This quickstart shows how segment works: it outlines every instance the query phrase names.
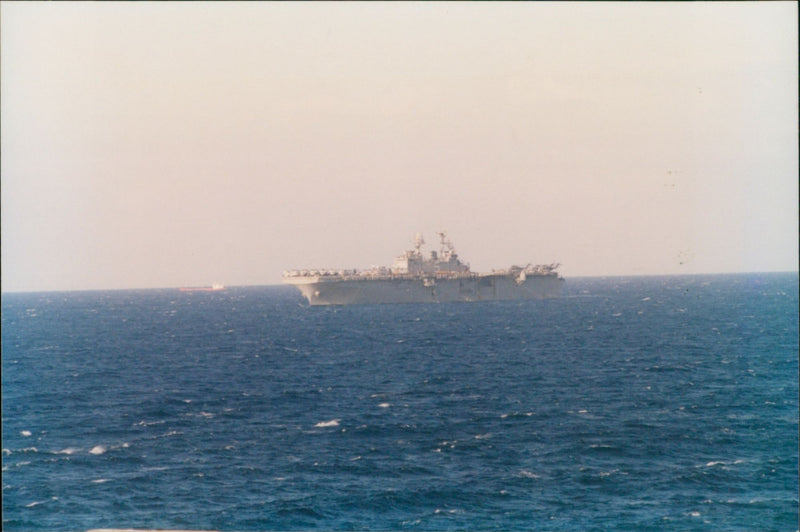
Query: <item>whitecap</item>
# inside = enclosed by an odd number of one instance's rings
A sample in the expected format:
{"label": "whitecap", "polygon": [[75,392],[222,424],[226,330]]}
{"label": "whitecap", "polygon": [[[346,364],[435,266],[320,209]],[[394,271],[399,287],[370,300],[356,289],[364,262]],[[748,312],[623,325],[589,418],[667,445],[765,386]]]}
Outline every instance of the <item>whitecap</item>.
{"label": "whitecap", "polygon": [[89,453],[95,455],[101,455],[105,453],[106,451],[106,447],[101,445],[97,445],[90,450]]}
{"label": "whitecap", "polygon": [[385,402],[377,405],[378,407],[383,408],[387,408],[391,406],[391,404],[389,403],[385,403]]}
{"label": "whitecap", "polygon": [[21,435],[25,437],[29,437],[33,434],[31,432],[27,430],[24,430],[20,432]]}
{"label": "whitecap", "polygon": [[71,455],[78,451],[79,449],[71,447],[64,449],[56,452],[55,454],[60,454]]}
{"label": "whitecap", "polygon": [[164,471],[169,469],[169,467],[165,466],[155,466],[151,467],[146,467],[141,469],[141,471],[146,472],[153,472]]}
{"label": "whitecap", "polygon": [[95,484],[99,484],[104,483],[109,481],[111,479],[102,478],[98,479],[97,479],[90,481]]}
{"label": "whitecap", "polygon": [[540,475],[538,475],[532,472],[526,470],[522,470],[519,472],[519,476],[527,478],[532,478],[537,479],[535,478],[540,478]]}
{"label": "whitecap", "polygon": [[328,427],[332,427],[339,426],[339,420],[337,419],[332,419],[334,420],[318,422],[314,426],[314,427],[321,428]]}
{"label": "whitecap", "polygon": [[13,453],[9,450],[10,449],[4,448],[2,450],[3,454],[7,456]]}
{"label": "whitecap", "polygon": [[135,426],[143,426],[141,427],[163,424],[167,421],[163,420],[151,421],[146,421],[142,420],[134,425]]}
{"label": "whitecap", "polygon": [[24,506],[27,508],[31,508],[47,502],[49,501],[34,501]]}

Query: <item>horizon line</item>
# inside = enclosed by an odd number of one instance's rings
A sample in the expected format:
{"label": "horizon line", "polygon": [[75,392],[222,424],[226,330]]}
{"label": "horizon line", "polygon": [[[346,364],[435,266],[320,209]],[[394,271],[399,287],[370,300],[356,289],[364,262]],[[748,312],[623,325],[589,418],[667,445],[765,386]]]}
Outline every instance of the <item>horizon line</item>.
{"label": "horizon line", "polygon": [[[567,281],[571,279],[601,279],[624,278],[659,277],[717,276],[746,275],[785,274],[800,274],[800,269],[793,270],[775,270],[753,271],[721,272],[677,273],[633,274],[608,274],[576,275],[563,278]],[[75,288],[22,290],[0,291],[0,295],[58,293],[93,292],[124,291],[167,290],[179,291],[188,285],[181,286],[122,287],[118,288]],[[289,287],[282,283],[269,283],[265,284],[224,285],[224,290],[235,288],[256,288],[279,287]]]}

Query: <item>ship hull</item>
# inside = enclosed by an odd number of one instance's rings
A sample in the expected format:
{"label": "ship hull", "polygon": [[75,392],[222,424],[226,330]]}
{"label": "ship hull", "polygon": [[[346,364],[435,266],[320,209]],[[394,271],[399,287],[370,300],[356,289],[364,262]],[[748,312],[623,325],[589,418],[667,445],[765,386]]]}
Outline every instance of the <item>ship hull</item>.
{"label": "ship hull", "polygon": [[516,277],[508,275],[482,275],[468,277],[445,279],[344,279],[317,277],[290,278],[284,282],[297,288],[312,306],[324,305],[371,304],[396,303],[431,303],[518,300],[555,298],[560,296],[563,279],[554,275],[530,276],[521,281]]}

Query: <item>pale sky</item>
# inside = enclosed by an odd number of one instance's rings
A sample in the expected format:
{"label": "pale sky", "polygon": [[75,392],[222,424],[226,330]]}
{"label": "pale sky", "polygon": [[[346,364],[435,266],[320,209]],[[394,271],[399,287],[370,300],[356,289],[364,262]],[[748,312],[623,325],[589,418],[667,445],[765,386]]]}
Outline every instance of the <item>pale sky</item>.
{"label": "pale sky", "polygon": [[796,2],[738,3],[269,3],[4,2],[1,8],[2,290],[17,291],[170,287],[221,282],[231,286],[279,284],[282,270],[293,268],[359,268],[389,264],[422,231],[431,245],[445,228],[463,258],[478,272],[517,264],[561,262],[563,276],[668,274],[798,270],[798,38]]}

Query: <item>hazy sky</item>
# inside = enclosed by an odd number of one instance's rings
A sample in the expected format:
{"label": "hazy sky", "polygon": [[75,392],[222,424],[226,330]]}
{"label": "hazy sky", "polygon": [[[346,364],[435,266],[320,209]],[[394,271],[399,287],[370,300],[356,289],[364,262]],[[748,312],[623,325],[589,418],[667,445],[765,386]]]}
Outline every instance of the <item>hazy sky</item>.
{"label": "hazy sky", "polygon": [[531,262],[561,262],[564,276],[797,270],[798,260],[797,3],[255,3],[7,3],[2,3],[2,291],[154,287],[223,283],[234,285],[278,284],[283,269],[306,267],[365,267],[390,263],[420,230],[433,245],[436,230],[447,229],[462,257],[478,271]]}

